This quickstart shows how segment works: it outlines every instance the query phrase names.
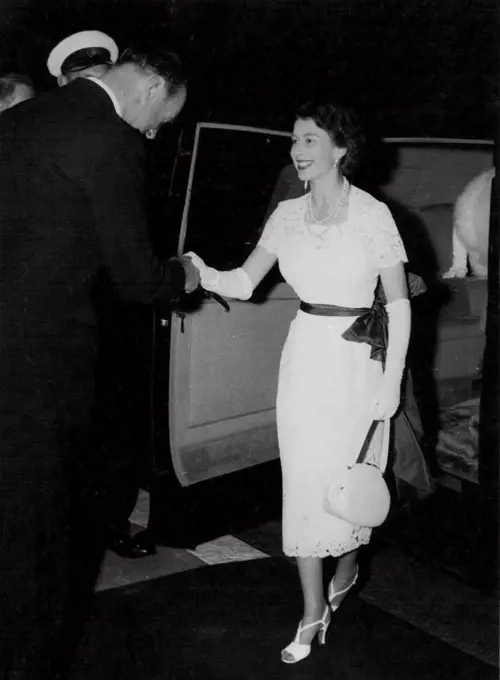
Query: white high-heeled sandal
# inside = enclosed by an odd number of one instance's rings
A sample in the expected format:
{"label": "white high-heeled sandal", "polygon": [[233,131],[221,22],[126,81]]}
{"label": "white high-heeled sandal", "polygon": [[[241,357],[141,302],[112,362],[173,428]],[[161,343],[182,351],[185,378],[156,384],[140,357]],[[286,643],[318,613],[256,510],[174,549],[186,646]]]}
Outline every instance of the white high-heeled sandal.
{"label": "white high-heeled sandal", "polygon": [[[281,659],[284,663],[291,664],[299,662],[309,656],[311,649],[311,643],[317,635],[318,645],[324,645],[326,640],[326,635],[330,622],[330,610],[328,605],[326,605],[323,617],[319,620],[309,624],[302,626],[302,620],[299,624],[297,632],[293,642],[283,649]],[[306,630],[316,625],[320,625],[320,627],[313,637],[310,644],[306,644],[300,643],[300,635]],[[285,654],[290,655],[290,658],[285,658]]]}
{"label": "white high-heeled sandal", "polygon": [[[352,581],[348,586],[341,590],[335,591],[333,583],[334,578],[330,581],[328,589],[328,600],[332,613],[336,611],[344,601],[346,595],[350,589],[354,586],[357,581],[359,573],[359,569],[356,565],[356,572]],[[341,595],[345,595],[337,604],[333,604],[333,600]]]}

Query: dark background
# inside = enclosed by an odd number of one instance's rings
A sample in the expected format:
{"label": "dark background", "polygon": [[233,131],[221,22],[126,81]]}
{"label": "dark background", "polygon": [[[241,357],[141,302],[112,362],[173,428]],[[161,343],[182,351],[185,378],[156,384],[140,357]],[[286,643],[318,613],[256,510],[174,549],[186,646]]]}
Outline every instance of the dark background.
{"label": "dark background", "polygon": [[[39,92],[57,87],[46,69],[46,58],[55,44],[74,31],[100,29],[114,37],[120,48],[157,45],[177,50],[189,69],[189,99],[178,123],[202,119],[290,130],[297,106],[311,97],[345,101],[358,107],[376,136],[420,136],[494,139],[496,132],[494,101],[497,96],[499,40],[497,0],[66,0],[0,0],[0,72],[18,71],[31,75]],[[471,556],[474,574],[495,570],[495,560],[490,559],[491,546],[497,546],[497,430],[484,428],[481,457],[481,475],[486,505],[482,517],[486,548]],[[201,508],[193,530],[199,528],[199,516],[206,516],[214,533],[217,517],[212,498],[219,498],[221,522],[227,519],[229,501],[222,488],[223,480],[214,494],[214,482],[185,490],[184,501],[155,513],[177,527],[184,541],[190,521],[186,508]],[[153,151],[152,211],[158,224],[173,224],[165,210],[170,168],[168,139],[175,140],[167,125],[155,143],[146,145]],[[498,399],[498,310],[498,294],[490,296],[491,317],[483,393],[497,396],[482,401],[488,422],[497,423]],[[253,498],[273,498],[277,504],[278,469],[276,464],[263,478],[262,466],[231,477],[230,484],[245,492],[229,494],[253,505]],[[469,543],[458,514],[457,535]],[[156,352],[162,361],[168,361],[168,349]],[[471,522],[473,536],[478,535],[476,519]],[[178,526],[186,509],[185,526]],[[159,366],[158,375],[168,375],[166,370]],[[166,499],[176,498],[171,487]],[[259,487],[258,497],[248,490]],[[440,534],[434,545],[444,543]],[[433,514],[430,524],[439,525]],[[498,271],[498,260],[490,269]]]}
{"label": "dark background", "polygon": [[495,0],[210,0],[2,0],[0,12],[0,71],[17,70],[28,73],[41,91],[56,86],[44,67],[50,49],[61,39],[78,30],[100,29],[114,36],[120,48],[144,44],[175,47],[189,68],[190,100],[183,116],[289,129],[297,105],[311,97],[341,99],[357,106],[381,135],[441,136],[492,139],[494,135],[493,106],[497,67],[497,28]]}

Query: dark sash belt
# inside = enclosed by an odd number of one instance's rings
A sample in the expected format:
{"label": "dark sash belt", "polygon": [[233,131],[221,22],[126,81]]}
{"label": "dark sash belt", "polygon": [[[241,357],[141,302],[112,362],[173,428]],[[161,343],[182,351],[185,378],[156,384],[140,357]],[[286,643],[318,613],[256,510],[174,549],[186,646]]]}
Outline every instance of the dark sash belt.
{"label": "dark sash belt", "polygon": [[388,319],[385,307],[380,300],[376,300],[371,308],[357,308],[320,304],[313,304],[301,301],[300,310],[309,314],[323,316],[357,316],[356,321],[341,335],[345,340],[360,343],[368,343],[371,347],[371,358],[385,363],[385,355],[388,337]]}

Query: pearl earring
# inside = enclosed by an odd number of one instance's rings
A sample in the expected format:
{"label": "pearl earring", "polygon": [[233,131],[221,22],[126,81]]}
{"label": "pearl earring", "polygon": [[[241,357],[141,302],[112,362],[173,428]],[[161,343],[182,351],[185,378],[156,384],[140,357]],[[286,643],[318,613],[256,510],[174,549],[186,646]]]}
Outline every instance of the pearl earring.
{"label": "pearl earring", "polygon": [[308,192],[307,191],[309,186],[309,184],[308,180],[305,180],[304,183],[304,191]]}

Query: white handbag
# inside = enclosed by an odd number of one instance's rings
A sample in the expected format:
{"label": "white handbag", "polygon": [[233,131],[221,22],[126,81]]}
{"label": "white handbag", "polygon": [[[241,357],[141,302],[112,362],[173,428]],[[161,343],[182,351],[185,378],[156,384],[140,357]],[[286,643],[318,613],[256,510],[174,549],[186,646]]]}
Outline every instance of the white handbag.
{"label": "white handbag", "polygon": [[373,435],[380,421],[373,421],[366,436],[355,464],[347,468],[344,477],[330,483],[327,488],[324,506],[326,511],[338,518],[357,526],[366,527],[375,527],[381,525],[385,520],[389,512],[391,500],[389,491],[381,470],[378,466],[364,461]]}

